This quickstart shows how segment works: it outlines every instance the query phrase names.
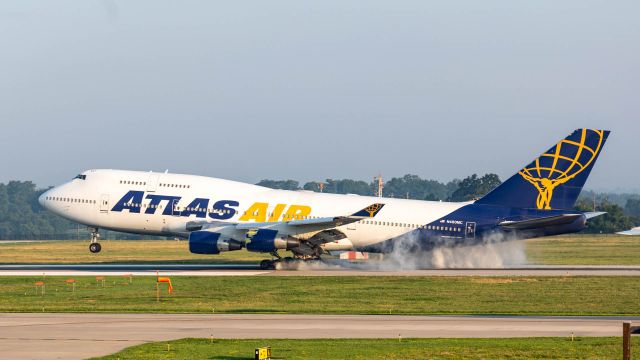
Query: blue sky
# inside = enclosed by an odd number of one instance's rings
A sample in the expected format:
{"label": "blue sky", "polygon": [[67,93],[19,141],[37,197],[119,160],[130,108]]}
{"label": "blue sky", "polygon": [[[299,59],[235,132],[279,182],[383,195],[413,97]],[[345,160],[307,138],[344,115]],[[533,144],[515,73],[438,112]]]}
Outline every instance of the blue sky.
{"label": "blue sky", "polygon": [[640,85],[640,3],[636,1],[481,1],[324,1],[320,2],[294,1],[19,1],[0,2],[0,168],[0,183],[13,179],[32,180],[42,186],[58,184],[88,168],[118,168],[192,173],[252,182],[265,178],[307,181],[329,178],[352,178],[368,180],[380,172],[387,178],[410,173],[445,181],[475,173],[497,172],[504,179],[577,127],[605,128],[614,131],[587,185],[595,189],[640,191],[639,141]]}

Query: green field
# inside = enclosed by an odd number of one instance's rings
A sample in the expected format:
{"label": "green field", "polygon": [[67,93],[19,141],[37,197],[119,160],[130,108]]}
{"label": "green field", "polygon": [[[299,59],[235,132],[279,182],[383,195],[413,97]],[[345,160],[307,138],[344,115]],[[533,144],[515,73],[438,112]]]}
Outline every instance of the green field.
{"label": "green field", "polygon": [[[185,339],[167,342],[152,343],[131,347],[117,353],[100,359],[226,359],[230,360],[253,359],[254,349],[258,347],[271,346],[273,359],[357,359],[368,360],[383,359],[387,360],[398,359],[618,359],[622,357],[621,338],[606,337],[602,338],[577,338],[573,341],[569,338],[522,338],[500,339],[403,339],[399,341],[395,339],[363,339],[255,340]],[[640,344],[640,338],[633,338],[632,346],[637,348]]]}
{"label": "green field", "polygon": [[65,240],[67,241],[17,242],[0,244],[0,264],[16,264],[37,263],[52,264],[89,263],[179,263],[250,263],[254,264],[265,258],[270,258],[268,254],[255,253],[244,251],[229,252],[216,255],[205,255],[193,254],[189,252],[188,241],[164,240],[113,240],[101,241],[102,251],[96,255],[88,251],[89,241]]}
{"label": "green field", "polygon": [[42,281],[42,277],[0,277],[0,312],[103,312],[212,313],[255,313],[312,314],[495,314],[524,315],[640,315],[640,303],[636,300],[640,289],[640,281],[634,277],[377,277],[342,276],[338,277],[272,276],[172,277],[175,293],[167,296],[165,287],[161,301],[156,302],[155,277],[133,277],[132,285],[124,277],[106,277],[104,285],[93,277],[76,277],[76,292],[66,282],[64,277],[45,277],[46,295],[36,295],[35,281]]}
{"label": "green field", "polygon": [[[218,255],[199,255],[189,253],[188,241],[162,240],[108,240],[101,242],[103,249],[100,254],[91,254],[88,250],[88,241],[63,241],[0,243],[0,264],[41,263],[199,263],[226,263],[230,262],[255,264],[262,259],[269,258],[269,254],[259,254],[242,251],[231,252]],[[640,265],[640,237],[609,235],[578,235],[541,238],[524,241],[529,264],[568,265]]]}
{"label": "green field", "polygon": [[532,264],[565,265],[640,265],[640,236],[604,235],[576,235],[572,236],[561,236],[533,239],[525,241],[528,261]]}

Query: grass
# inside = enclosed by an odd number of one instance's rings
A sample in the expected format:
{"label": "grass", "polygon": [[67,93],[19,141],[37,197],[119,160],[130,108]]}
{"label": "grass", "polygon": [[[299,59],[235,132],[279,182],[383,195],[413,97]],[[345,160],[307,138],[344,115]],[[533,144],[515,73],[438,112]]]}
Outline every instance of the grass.
{"label": "grass", "polygon": [[526,240],[526,246],[527,256],[530,263],[535,264],[562,265],[640,265],[640,237],[636,236],[610,235],[574,235],[570,236],[560,236]]}
{"label": "grass", "polygon": [[[251,340],[187,339],[145,344],[128,348],[112,355],[95,359],[212,359],[229,360],[254,359],[254,350],[259,347],[272,346],[272,359],[357,359],[368,360],[383,359],[387,360],[398,359],[618,359],[622,357],[621,337],[602,337],[600,338],[577,338],[573,341],[569,338],[520,338],[498,339],[403,339],[399,342],[395,339],[316,339],[294,340],[287,339]],[[632,338],[632,347],[640,346],[640,338]]]}
{"label": "grass", "polygon": [[251,313],[316,314],[453,314],[558,315],[615,315],[640,316],[640,303],[636,300],[640,289],[640,281],[633,277],[371,277],[345,276],[340,277],[266,276],[202,277],[172,277],[175,294],[167,295],[164,283],[161,302],[156,302],[155,277],[133,277],[132,285],[123,277],[106,277],[104,286],[93,277],[76,277],[76,289],[73,293],[70,285],[65,283],[66,277],[45,277],[46,295],[36,295],[35,281],[42,281],[43,277],[0,277],[0,312],[101,312],[150,313],[212,313]]}
{"label": "grass", "polygon": [[[79,241],[63,241],[0,243],[0,264],[53,263],[61,264],[80,263],[202,263],[249,263],[254,264],[270,255],[240,251],[224,253],[217,255],[190,254],[187,241],[163,240],[113,240],[102,241],[103,249],[100,254],[91,254],[88,250],[88,241]],[[527,257],[530,264],[563,265],[640,265],[640,237],[612,235],[574,235],[525,240]]]}
{"label": "grass", "polygon": [[64,241],[18,242],[0,244],[0,264],[39,264],[118,263],[208,263],[256,263],[263,259],[268,258],[268,254],[255,253],[244,251],[229,252],[216,255],[202,255],[190,253],[188,241],[164,240],[111,240],[101,241],[102,251],[96,255],[88,251],[89,241],[66,240]]}

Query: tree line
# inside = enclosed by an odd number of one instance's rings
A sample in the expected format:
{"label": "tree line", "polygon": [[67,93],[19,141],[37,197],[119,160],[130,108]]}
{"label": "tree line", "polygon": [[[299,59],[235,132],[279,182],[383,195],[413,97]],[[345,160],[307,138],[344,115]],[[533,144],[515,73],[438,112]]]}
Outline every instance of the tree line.
{"label": "tree line", "polygon": [[[46,210],[39,204],[38,197],[50,188],[39,189],[32,181],[11,181],[7,183],[0,183],[0,240],[39,240],[62,239],[89,239],[89,231],[83,226],[60,217]],[[109,239],[138,239],[142,236],[100,230],[102,236]]]}
{"label": "tree line", "polygon": [[[435,180],[423,179],[416,175],[407,174],[402,177],[393,178],[385,183],[383,193],[385,197],[440,201],[468,201],[482,196],[502,183],[496,174],[488,174],[481,176],[474,174],[462,180],[457,179],[444,183]],[[361,180],[343,179],[327,179],[320,182],[307,182],[301,186],[299,182],[294,180],[262,180],[256,184],[273,189],[294,190],[307,190],[311,191],[341,194],[352,194],[372,196],[377,192],[377,181],[367,182]]]}
{"label": "tree line", "polygon": [[[88,231],[84,227],[64,219],[42,208],[38,202],[38,197],[48,189],[39,189],[32,181],[11,181],[5,184],[0,182],[0,239],[89,239]],[[409,174],[386,181],[383,192],[384,197],[439,201],[469,201],[483,196],[501,183],[498,175],[489,173],[481,176],[474,174],[461,180],[455,179],[445,183]],[[604,211],[608,214],[591,220],[585,232],[596,233],[611,233],[629,229],[640,224],[640,194],[618,194],[596,193],[592,191],[584,191],[576,205],[577,209],[583,211]],[[327,179],[321,182],[309,182],[302,184],[294,180],[263,180],[256,184],[275,189],[320,191],[339,194],[355,194],[369,196],[374,195],[377,189],[376,181],[369,182],[349,179]],[[102,236],[108,238],[118,238],[137,239],[141,236],[110,232],[103,232]]]}

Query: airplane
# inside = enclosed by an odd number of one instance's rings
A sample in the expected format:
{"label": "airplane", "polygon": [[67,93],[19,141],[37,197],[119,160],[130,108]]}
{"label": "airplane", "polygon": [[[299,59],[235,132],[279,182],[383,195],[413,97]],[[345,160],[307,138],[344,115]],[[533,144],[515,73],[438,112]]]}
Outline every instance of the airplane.
{"label": "airplane", "polygon": [[[262,261],[261,268],[273,270],[278,262],[319,260],[321,255],[333,251],[353,251],[387,253],[400,250],[414,252],[427,251],[439,246],[453,247],[480,244],[488,241],[530,238],[578,232],[585,228],[587,220],[603,213],[585,213],[572,209],[609,135],[609,131],[584,128],[576,130],[486,195],[476,200],[464,202],[445,202],[322,193],[302,190],[294,191],[273,189],[235,181],[192,175],[135,171],[98,169],[83,172],[67,183],[50,189],[38,198],[42,206],[60,216],[88,227],[91,233],[90,252],[100,253],[99,228],[129,233],[188,238],[190,252],[200,254],[217,254],[228,251],[244,250],[272,254],[272,259]],[[277,250],[289,250],[294,256],[282,258]]]}
{"label": "airplane", "polygon": [[624,231],[616,232],[616,234],[623,235],[632,236],[636,236],[640,235],[640,227],[635,227],[631,229]]}

